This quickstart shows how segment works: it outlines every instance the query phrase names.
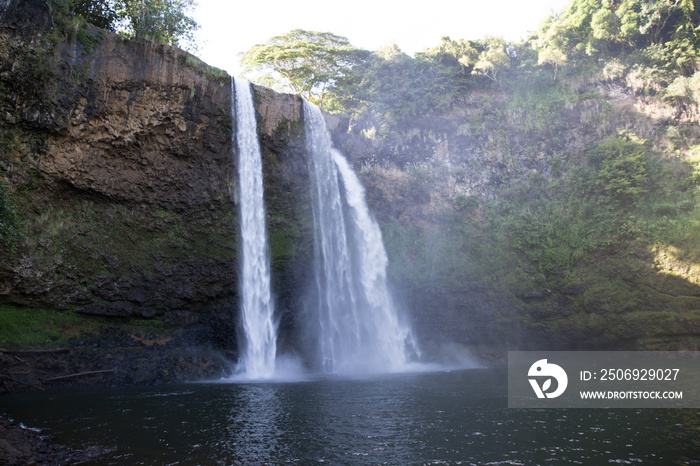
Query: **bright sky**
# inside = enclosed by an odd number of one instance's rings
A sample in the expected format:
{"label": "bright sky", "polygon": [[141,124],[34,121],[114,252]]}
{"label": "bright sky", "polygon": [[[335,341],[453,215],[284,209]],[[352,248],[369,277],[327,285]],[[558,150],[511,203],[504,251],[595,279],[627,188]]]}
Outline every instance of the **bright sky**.
{"label": "bright sky", "polygon": [[277,35],[296,29],[330,32],[347,38],[354,46],[373,51],[395,42],[401,50],[409,54],[438,45],[442,36],[448,36],[454,39],[479,39],[487,35],[501,36],[514,41],[526,37],[528,32],[535,30],[544,18],[553,11],[561,11],[571,0],[431,0],[427,1],[395,0],[346,0],[342,1],[322,0],[198,0],[198,6],[193,16],[200,26],[198,33],[199,57],[210,65],[223,69],[235,76],[240,74],[238,54]]}

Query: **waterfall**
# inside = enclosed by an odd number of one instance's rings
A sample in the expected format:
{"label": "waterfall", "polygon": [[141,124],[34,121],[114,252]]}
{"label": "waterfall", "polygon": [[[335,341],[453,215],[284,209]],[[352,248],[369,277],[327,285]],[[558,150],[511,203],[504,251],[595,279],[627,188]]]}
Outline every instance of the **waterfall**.
{"label": "waterfall", "polygon": [[248,378],[261,379],[273,377],[275,370],[277,324],[274,320],[274,306],[272,300],[270,285],[270,271],[263,194],[262,163],[259,144],[257,136],[255,114],[251,90],[248,82],[239,79],[234,81],[235,108],[232,109],[237,126],[236,134],[239,156],[240,216],[242,257],[240,286],[241,302],[241,323],[244,337],[239,352],[241,356],[238,370]]}
{"label": "waterfall", "polygon": [[304,101],[304,112],[309,170],[312,179],[311,183],[315,232],[315,275],[317,296],[311,333],[317,338],[321,367],[325,372],[350,373],[394,372],[406,369],[411,353],[417,353],[417,348],[410,328],[399,313],[389,290],[386,276],[387,260],[380,229],[367,208],[363,187],[343,155],[332,147],[331,139],[320,109],[314,105]]}

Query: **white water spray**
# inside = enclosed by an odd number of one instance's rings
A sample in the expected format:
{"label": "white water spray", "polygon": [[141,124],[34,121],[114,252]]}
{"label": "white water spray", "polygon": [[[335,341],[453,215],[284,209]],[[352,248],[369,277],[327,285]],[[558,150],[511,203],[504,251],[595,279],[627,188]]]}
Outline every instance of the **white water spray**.
{"label": "white water spray", "polygon": [[274,319],[274,306],[272,300],[270,285],[270,272],[263,192],[262,163],[256,128],[255,112],[249,83],[243,80],[235,80],[235,94],[234,118],[237,122],[237,137],[239,157],[240,212],[242,258],[241,271],[241,322],[244,334],[244,341],[239,351],[241,355],[238,371],[248,379],[269,379],[275,375],[276,340],[277,325]]}
{"label": "white water spray", "polygon": [[317,335],[322,368],[325,372],[344,373],[362,373],[393,372],[406,370],[412,354],[417,354],[417,349],[410,327],[402,319],[394,303],[388,287],[386,274],[387,258],[379,227],[369,212],[364,198],[364,188],[344,157],[332,147],[331,139],[321,112],[316,106],[305,102],[304,109],[309,169],[311,178],[315,232],[315,272],[318,300],[312,332]]}

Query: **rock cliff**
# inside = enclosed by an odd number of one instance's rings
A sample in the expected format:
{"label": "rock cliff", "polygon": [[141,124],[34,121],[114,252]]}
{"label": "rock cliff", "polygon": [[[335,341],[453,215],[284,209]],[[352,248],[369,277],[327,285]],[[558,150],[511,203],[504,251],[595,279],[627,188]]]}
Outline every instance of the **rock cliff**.
{"label": "rock cliff", "polygon": [[[4,247],[0,267],[0,300],[10,303],[52,307],[103,316],[151,318],[158,315],[182,325],[197,320],[199,314],[214,314],[233,322],[237,306],[237,169],[232,142],[231,77],[178,49],[148,42],[127,42],[112,33],[85,24],[71,30],[62,30],[43,1],[16,0],[3,3],[0,48],[1,69],[0,128],[3,150],[0,162],[0,179],[9,182],[25,229],[25,239],[12,250]],[[308,195],[300,129],[301,99],[255,87],[255,97],[260,120],[270,221],[277,232],[272,238],[272,252],[280,300],[284,309],[292,295],[286,292],[301,281],[299,261],[309,260],[303,252],[308,231],[297,226],[299,216],[310,215],[299,200]]]}

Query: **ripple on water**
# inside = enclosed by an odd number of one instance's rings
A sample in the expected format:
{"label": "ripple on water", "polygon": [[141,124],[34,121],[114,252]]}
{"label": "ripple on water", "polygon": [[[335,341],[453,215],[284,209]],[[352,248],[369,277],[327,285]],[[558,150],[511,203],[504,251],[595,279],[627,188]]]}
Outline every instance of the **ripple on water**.
{"label": "ripple on water", "polygon": [[497,369],[477,369],[448,372],[397,374],[362,378],[356,377],[310,376],[304,381],[281,383],[236,383],[196,384],[151,388],[124,388],[105,390],[75,390],[46,394],[23,394],[3,397],[3,409],[11,416],[59,442],[80,449],[97,448],[104,463],[169,463],[210,464],[218,462],[229,464],[297,462],[423,464],[545,464],[563,462],[578,464],[624,463],[689,464],[700,456],[700,415],[694,410],[531,410],[507,408],[505,371]]}

